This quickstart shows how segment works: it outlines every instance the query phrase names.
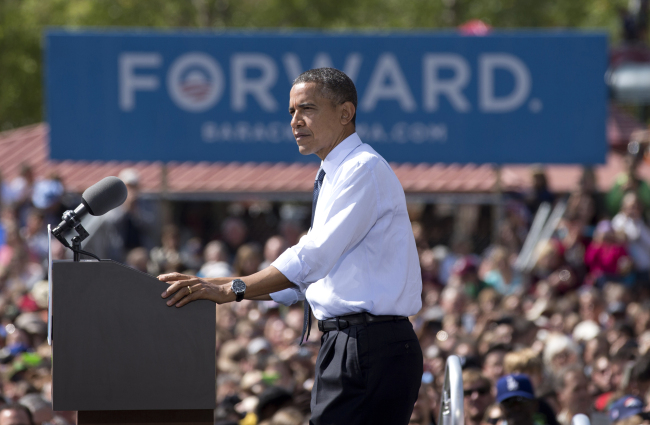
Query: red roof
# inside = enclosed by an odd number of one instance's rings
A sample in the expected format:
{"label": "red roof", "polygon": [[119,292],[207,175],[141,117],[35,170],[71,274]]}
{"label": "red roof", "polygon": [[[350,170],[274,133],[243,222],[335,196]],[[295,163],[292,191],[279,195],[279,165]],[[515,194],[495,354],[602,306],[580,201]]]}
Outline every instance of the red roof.
{"label": "red roof", "polygon": [[643,130],[647,128],[633,117],[620,108],[615,105],[611,105],[610,107],[607,125],[607,138],[609,145],[611,148],[623,151],[627,149],[627,145],[630,140],[632,133],[638,130]]}
{"label": "red roof", "polygon": [[[219,194],[266,194],[274,196],[294,194],[310,194],[313,188],[313,180],[317,170],[318,164],[254,163],[185,163],[167,163],[167,191],[170,195],[191,196],[209,198]],[[0,170],[5,181],[17,177],[21,162],[32,165],[37,177],[43,177],[53,172],[60,175],[67,189],[74,192],[81,192],[105,176],[116,175],[124,168],[132,167],[138,170],[143,191],[156,193],[162,191],[163,164],[159,162],[119,162],[53,161],[48,159],[48,126],[42,123],[0,133]],[[497,173],[491,165],[427,164],[391,164],[407,194],[472,193],[491,193],[494,188]],[[546,167],[550,188],[557,192],[568,192],[576,188],[581,172],[581,167],[570,165],[551,165]],[[504,188],[525,189],[531,186],[530,166],[502,166],[502,184]],[[616,174],[623,170],[623,160],[618,154],[610,153],[606,164],[596,168],[600,189],[606,190],[610,187]],[[641,176],[650,180],[650,165],[644,164],[640,170]]]}

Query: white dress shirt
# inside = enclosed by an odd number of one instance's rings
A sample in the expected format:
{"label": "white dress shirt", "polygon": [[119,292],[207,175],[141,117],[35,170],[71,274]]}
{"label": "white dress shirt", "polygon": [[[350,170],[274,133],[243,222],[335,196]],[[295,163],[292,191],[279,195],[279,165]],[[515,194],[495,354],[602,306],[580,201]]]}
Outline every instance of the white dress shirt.
{"label": "white dress shirt", "polygon": [[274,300],[285,305],[290,305],[306,297],[312,308],[315,317],[320,320],[365,311],[375,315],[395,315],[408,316],[416,314],[421,309],[421,271],[402,186],[387,162],[370,146],[361,142],[355,132],[333,149],[321,164],[326,173],[318,199],[312,228],[296,245],[286,250],[272,265],[297,286],[270,295]]}

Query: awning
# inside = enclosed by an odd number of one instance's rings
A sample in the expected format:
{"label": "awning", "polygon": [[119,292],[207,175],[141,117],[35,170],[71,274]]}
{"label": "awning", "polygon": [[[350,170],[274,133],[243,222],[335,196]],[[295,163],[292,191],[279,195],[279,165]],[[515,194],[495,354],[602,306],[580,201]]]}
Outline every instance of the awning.
{"label": "awning", "polygon": [[[310,200],[313,187],[313,180],[318,168],[318,164],[284,163],[168,163],[165,168],[160,162],[116,162],[51,161],[48,157],[48,126],[42,123],[0,133],[0,170],[5,181],[9,181],[18,175],[21,163],[31,164],[38,179],[53,173],[59,174],[68,191],[79,193],[105,176],[118,174],[123,168],[132,167],[139,172],[143,192],[153,194],[164,193],[172,199],[230,199],[250,197],[260,197],[278,199],[296,198]],[[413,198],[431,199],[442,196],[472,196],[475,202],[494,192],[497,173],[492,165],[426,164],[391,164],[407,195]],[[581,174],[581,165],[550,165],[546,167],[550,188],[556,192],[570,192],[576,188]],[[531,186],[530,166],[507,165],[501,168],[502,184],[503,189],[524,190]],[[595,167],[600,190],[606,190],[612,185],[614,178],[624,167],[622,157],[615,153],[609,153],[606,165]],[[650,166],[645,164],[640,167],[641,176],[650,180]],[[621,126],[614,133],[622,140],[631,133]]]}

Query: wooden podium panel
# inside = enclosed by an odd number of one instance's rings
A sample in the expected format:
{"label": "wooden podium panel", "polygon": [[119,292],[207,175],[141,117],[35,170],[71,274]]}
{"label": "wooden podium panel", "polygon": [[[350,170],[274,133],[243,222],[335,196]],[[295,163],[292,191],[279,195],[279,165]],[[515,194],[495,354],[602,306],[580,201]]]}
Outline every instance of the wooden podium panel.
{"label": "wooden podium panel", "polygon": [[[53,358],[53,410],[101,411],[210,410],[215,409],[215,304],[209,301],[196,301],[181,308],[168,307],[160,295],[169,286],[149,275],[112,261],[90,262],[61,261],[53,264],[52,318]],[[81,416],[93,413],[84,411]]]}

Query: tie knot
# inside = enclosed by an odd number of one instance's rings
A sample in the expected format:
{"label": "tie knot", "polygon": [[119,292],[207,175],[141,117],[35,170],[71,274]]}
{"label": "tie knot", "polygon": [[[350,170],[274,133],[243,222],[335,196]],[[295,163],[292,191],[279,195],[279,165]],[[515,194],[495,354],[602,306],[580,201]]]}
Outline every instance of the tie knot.
{"label": "tie knot", "polygon": [[316,180],[317,181],[320,183],[322,183],[325,175],[326,174],[324,170],[324,169],[320,168]]}

